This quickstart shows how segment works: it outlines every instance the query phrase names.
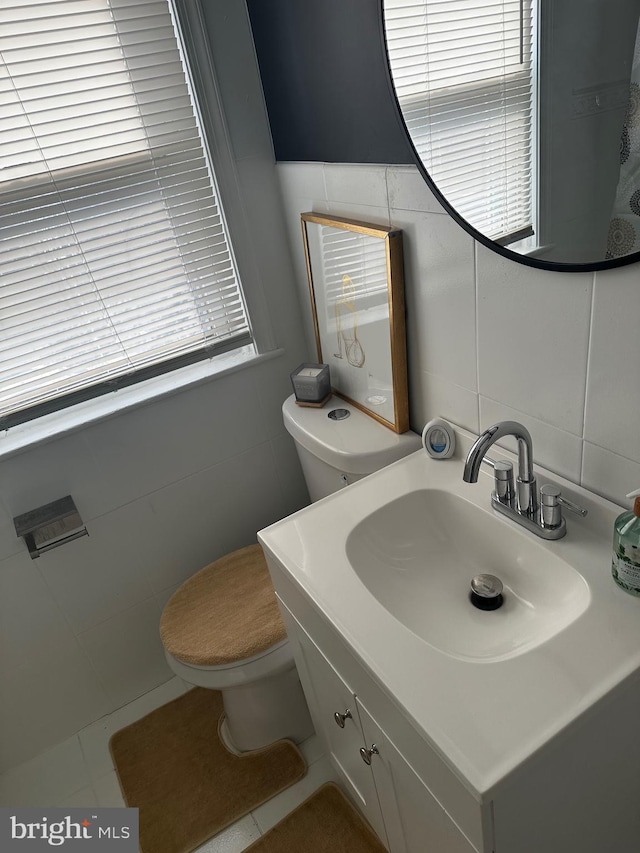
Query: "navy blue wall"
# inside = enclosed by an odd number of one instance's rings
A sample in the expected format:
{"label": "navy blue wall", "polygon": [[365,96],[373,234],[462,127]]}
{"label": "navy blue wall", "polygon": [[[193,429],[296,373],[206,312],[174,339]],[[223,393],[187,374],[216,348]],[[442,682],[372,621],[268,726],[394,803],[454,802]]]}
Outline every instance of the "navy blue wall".
{"label": "navy blue wall", "polygon": [[387,76],[379,0],[247,0],[277,160],[373,163],[414,163],[414,158],[396,109]]}

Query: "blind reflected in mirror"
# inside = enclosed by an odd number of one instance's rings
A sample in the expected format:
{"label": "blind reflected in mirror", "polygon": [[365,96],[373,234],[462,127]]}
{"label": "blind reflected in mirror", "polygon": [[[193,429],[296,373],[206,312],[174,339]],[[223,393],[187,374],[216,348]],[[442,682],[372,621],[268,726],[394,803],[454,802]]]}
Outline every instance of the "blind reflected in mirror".
{"label": "blind reflected in mirror", "polygon": [[596,269],[633,261],[640,248],[640,121],[637,104],[640,87],[640,48],[637,40],[639,9],[635,0],[574,0],[557,5],[547,0],[404,0],[383,0],[383,18],[390,72],[400,112],[421,170],[446,208],[482,243],[531,265],[555,269]]}

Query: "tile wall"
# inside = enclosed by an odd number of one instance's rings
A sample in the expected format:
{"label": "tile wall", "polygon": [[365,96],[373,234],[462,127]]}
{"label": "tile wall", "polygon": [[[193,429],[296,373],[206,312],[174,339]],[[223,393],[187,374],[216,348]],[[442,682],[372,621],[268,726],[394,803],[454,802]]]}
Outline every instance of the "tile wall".
{"label": "tile wall", "polygon": [[[309,501],[291,438],[283,429],[280,406],[290,391],[288,358],[281,356],[105,421],[0,463],[0,694],[0,772],[31,757],[172,677],[158,635],[159,616],[166,600],[182,581],[213,559],[253,541],[258,530]],[[67,494],[73,495],[90,534],[31,560],[12,527],[12,516]]]}
{"label": "tile wall", "polygon": [[306,338],[310,353],[315,352],[300,232],[299,213],[310,210],[400,227],[404,233],[411,424],[418,432],[431,417],[440,416],[477,433],[498,420],[515,419],[525,424],[533,436],[536,463],[617,502],[630,505],[624,494],[640,486],[640,349],[640,266],[634,265],[598,273],[559,273],[537,270],[512,262],[476,243],[441,207],[414,167],[281,162],[277,167],[283,197],[298,289],[304,305]]}

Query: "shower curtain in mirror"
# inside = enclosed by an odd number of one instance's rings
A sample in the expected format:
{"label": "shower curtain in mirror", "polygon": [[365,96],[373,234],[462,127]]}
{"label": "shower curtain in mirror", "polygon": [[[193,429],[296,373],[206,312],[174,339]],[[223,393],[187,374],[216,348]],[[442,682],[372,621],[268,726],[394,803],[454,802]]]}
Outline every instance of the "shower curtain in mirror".
{"label": "shower curtain in mirror", "polygon": [[609,228],[607,251],[607,258],[615,258],[640,250],[640,29],[639,29],[634,51],[631,76],[629,101],[620,146],[620,175]]}

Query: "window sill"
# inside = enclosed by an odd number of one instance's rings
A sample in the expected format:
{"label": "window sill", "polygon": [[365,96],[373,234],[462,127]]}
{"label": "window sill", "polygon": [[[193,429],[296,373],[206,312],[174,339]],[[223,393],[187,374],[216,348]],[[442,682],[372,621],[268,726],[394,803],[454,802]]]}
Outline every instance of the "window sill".
{"label": "window sill", "polygon": [[284,352],[280,349],[257,355],[254,345],[250,344],[207,361],[202,361],[113,392],[13,427],[0,433],[0,460],[53,440],[99,421],[184,390],[243,369],[251,365],[277,357]]}

